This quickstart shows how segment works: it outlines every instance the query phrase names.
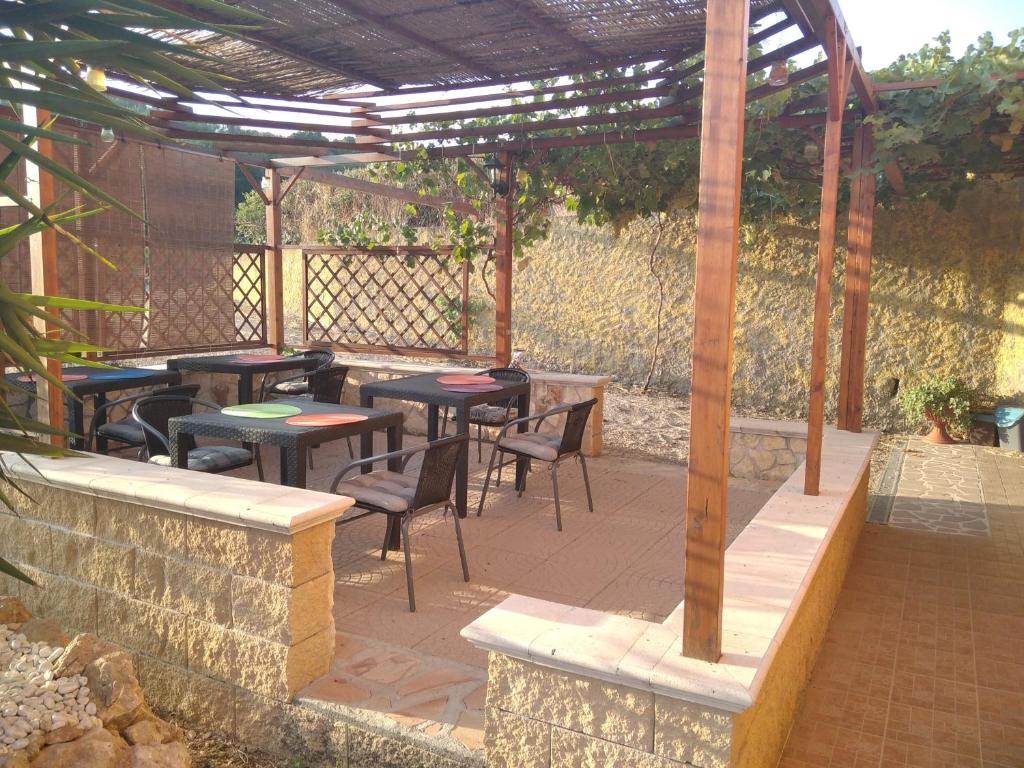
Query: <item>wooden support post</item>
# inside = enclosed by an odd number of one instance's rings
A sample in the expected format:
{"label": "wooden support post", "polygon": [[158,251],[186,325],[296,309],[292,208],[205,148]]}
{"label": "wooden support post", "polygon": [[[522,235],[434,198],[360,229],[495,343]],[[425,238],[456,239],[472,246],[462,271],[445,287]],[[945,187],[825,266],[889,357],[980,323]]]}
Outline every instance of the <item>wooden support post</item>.
{"label": "wooden support post", "polygon": [[743,154],[749,0],[708,0],[696,265],[691,398],[691,422],[686,509],[686,536],[684,590],[683,654],[714,663],[721,655],[724,560],[729,460],[729,428],[732,376],[732,351],[740,208],[741,171]]}
{"label": "wooden support post", "polygon": [[825,135],[819,231],[819,241],[811,358],[807,448],[804,491],[807,496],[819,494],[824,421],[825,383],[827,369],[828,341],[840,170],[842,126],[851,70],[847,57],[845,40],[834,18],[830,18],[826,44],[828,60],[828,106]]}
{"label": "wooden support post", "polygon": [[862,430],[865,361],[872,253],[873,219],[876,188],[876,177],[874,173],[866,173],[865,168],[870,167],[874,149],[872,129],[868,126],[860,126],[855,130],[852,168],[855,175],[851,184],[848,236],[848,252],[846,274],[840,378],[838,427],[858,433]]}
{"label": "wooden support post", "polygon": [[284,344],[284,305],[281,203],[282,199],[281,174],[277,169],[271,169],[267,171],[267,188],[264,192],[268,201],[266,208],[266,243],[267,247],[265,265],[266,272],[267,308],[267,338],[269,346],[280,352]]}
{"label": "wooden support post", "polygon": [[[31,281],[31,291],[36,294],[54,296],[59,294],[58,252],[57,233],[51,226],[29,237]],[[53,384],[40,382],[37,386],[36,414],[37,420],[59,429],[66,429],[64,392]],[[26,162],[26,186],[27,196],[35,205],[44,210],[56,200],[55,178],[34,163]],[[24,121],[32,125],[43,125],[50,120],[50,112],[25,105],[23,109]],[[53,141],[49,139],[39,139],[36,146],[39,153],[51,159],[55,156]],[[48,337],[57,338],[60,332],[56,327],[37,319],[35,325],[37,330]],[[60,360],[46,359],[47,370],[59,378],[62,366]],[[50,436],[50,443],[64,447],[65,439],[59,436]],[[58,314],[58,310],[53,309],[52,314]]]}
{"label": "wooden support post", "polygon": [[513,153],[505,152],[502,158],[502,181],[506,186],[506,193],[497,203],[497,214],[495,244],[495,303],[496,307],[495,322],[495,348],[496,362],[498,366],[510,365],[512,352],[512,286],[514,235],[514,217],[513,202],[515,198],[514,158]]}

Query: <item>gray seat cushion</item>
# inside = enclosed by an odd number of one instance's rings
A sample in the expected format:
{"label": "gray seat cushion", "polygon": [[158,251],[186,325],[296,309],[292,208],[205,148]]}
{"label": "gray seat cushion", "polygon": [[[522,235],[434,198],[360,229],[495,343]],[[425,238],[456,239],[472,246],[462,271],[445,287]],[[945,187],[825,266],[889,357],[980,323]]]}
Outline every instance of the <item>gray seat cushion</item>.
{"label": "gray seat cushion", "polygon": [[309,389],[307,381],[303,380],[298,380],[294,381],[286,381],[275,384],[270,387],[270,391],[276,393],[294,395],[299,395],[308,393]]}
{"label": "gray seat cushion", "polygon": [[[244,448],[229,446],[205,446],[188,451],[188,469],[203,472],[218,472],[250,464],[253,459],[252,453]],[[165,466],[171,466],[171,456],[158,455],[149,457],[149,463]]]}
{"label": "gray seat cushion", "polygon": [[417,478],[386,470],[380,470],[363,475],[358,475],[339,483],[336,492],[356,499],[357,505],[365,504],[392,512],[400,513],[409,510],[414,500]]}
{"label": "gray seat cushion", "polygon": [[106,423],[98,427],[96,431],[99,436],[129,444],[130,445],[142,445],[145,441],[142,427],[131,418]]}
{"label": "gray seat cushion", "polygon": [[498,442],[499,447],[507,448],[544,461],[555,461],[558,456],[558,451],[561,441],[561,435],[550,435],[533,432],[526,433],[516,433],[508,435]]}
{"label": "gray seat cushion", "polygon": [[507,418],[515,418],[515,411],[513,410],[510,416],[508,411],[505,406],[489,405],[485,404],[472,407],[470,410],[469,418],[472,423],[476,423],[499,426],[505,424]]}

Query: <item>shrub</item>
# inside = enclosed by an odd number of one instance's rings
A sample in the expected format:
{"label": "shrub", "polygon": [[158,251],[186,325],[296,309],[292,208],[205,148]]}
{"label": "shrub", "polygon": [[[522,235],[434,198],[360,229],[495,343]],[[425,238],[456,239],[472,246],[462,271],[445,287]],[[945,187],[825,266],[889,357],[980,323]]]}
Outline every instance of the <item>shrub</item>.
{"label": "shrub", "polygon": [[900,404],[909,420],[920,421],[936,419],[944,423],[948,430],[961,436],[968,435],[971,425],[970,411],[974,394],[964,381],[956,377],[935,377],[903,390],[899,397]]}

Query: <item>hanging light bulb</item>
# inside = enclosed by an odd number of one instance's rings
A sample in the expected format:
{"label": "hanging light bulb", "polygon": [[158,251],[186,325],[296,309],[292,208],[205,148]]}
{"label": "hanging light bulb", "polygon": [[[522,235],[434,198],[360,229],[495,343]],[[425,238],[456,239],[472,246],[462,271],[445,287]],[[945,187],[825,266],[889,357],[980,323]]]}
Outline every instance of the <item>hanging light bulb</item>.
{"label": "hanging light bulb", "polygon": [[812,162],[817,160],[819,156],[819,146],[815,143],[809,143],[804,146],[803,155],[805,159]]}
{"label": "hanging light bulb", "polygon": [[787,84],[789,75],[785,61],[777,61],[771,66],[768,77],[768,84],[774,87],[780,87]]}
{"label": "hanging light bulb", "polygon": [[101,67],[90,67],[86,76],[86,82],[94,89],[101,92],[105,92],[107,88],[105,69]]}
{"label": "hanging light bulb", "polygon": [[100,134],[100,138],[102,142],[107,143],[113,143],[116,138],[114,131],[110,126],[106,126],[102,128]]}

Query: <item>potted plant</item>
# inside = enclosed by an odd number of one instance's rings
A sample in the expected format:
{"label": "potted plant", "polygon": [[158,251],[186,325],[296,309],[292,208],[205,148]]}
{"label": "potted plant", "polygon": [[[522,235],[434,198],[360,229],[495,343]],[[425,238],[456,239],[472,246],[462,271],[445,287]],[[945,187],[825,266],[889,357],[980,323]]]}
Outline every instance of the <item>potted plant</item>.
{"label": "potted plant", "polygon": [[949,444],[956,442],[953,435],[964,437],[969,434],[971,423],[970,411],[973,393],[963,381],[956,377],[934,377],[902,391],[899,397],[900,403],[907,417],[914,421],[927,420],[933,428],[925,439],[932,443]]}

